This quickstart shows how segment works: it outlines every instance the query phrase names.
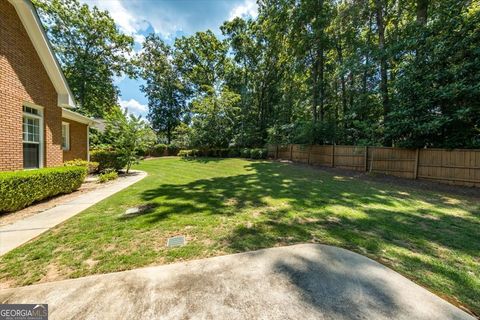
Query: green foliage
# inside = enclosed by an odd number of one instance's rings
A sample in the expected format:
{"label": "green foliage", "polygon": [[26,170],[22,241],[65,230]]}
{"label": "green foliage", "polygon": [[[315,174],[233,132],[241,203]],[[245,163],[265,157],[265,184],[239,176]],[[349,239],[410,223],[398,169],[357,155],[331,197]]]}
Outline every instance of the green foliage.
{"label": "green foliage", "polygon": [[141,76],[146,80],[146,85],[141,86],[141,90],[145,93],[148,98],[148,106],[149,108],[148,117],[153,128],[157,133],[166,135],[167,144],[171,144],[173,132],[177,126],[181,125],[182,116],[186,109],[186,100],[188,91],[181,80],[181,75],[177,67],[172,61],[172,49],[167,45],[156,34],[150,34],[143,43],[143,49],[136,62],[140,69]]}
{"label": "green foliage", "polygon": [[251,156],[251,149],[247,148],[243,148],[242,150],[241,148],[241,152],[240,156],[243,158],[250,158]]}
{"label": "green foliage", "polygon": [[[480,147],[480,50],[480,13],[478,1],[456,0],[434,1],[426,0],[404,1],[381,0],[375,1],[292,1],[260,0],[258,18],[251,19],[236,18],[221,25],[222,41],[209,31],[178,39],[171,48],[157,40],[145,45],[150,50],[154,42],[158,51],[158,66],[143,65],[147,73],[158,67],[160,78],[174,70],[176,75],[170,81],[173,87],[182,88],[182,114],[174,117],[182,119],[178,133],[174,128],[172,141],[178,138],[182,148],[214,148],[263,146],[266,142],[281,143],[298,143],[376,145],[416,147]],[[148,95],[154,105],[165,103],[169,100],[153,91]],[[155,74],[148,73],[147,82]]]}
{"label": "green foliage", "polygon": [[250,158],[255,159],[266,159],[267,157],[267,149],[261,148],[253,148],[255,149],[251,149],[250,154]]}
{"label": "green foliage", "polygon": [[82,4],[77,0],[35,0],[34,4],[38,10],[67,80],[75,98],[80,107],[80,111],[91,116],[102,117],[117,103],[118,89],[114,82],[114,76],[125,74],[131,75],[133,71],[128,56],[133,50],[133,37],[120,33],[114,21],[107,11],[101,11],[95,6],[91,8],[86,4]]}
{"label": "green foliage", "polygon": [[178,156],[185,158],[189,158],[198,156],[199,155],[199,151],[196,149],[184,149],[186,150],[181,150],[178,152]]}
{"label": "green foliage", "polygon": [[118,174],[117,171],[113,170],[106,170],[105,172],[100,174],[98,177],[98,182],[100,183],[104,183],[108,181],[114,180],[118,178]]}
{"label": "green foliage", "polygon": [[99,149],[90,151],[90,159],[93,161],[98,163],[98,171],[104,172],[109,169],[113,169],[117,171],[122,170],[127,164],[126,159],[120,155],[119,151],[115,151],[106,149]]}
{"label": "green foliage", "polygon": [[179,147],[175,145],[157,144],[155,145],[149,149],[148,154],[151,156],[157,156],[155,157],[164,156],[176,156],[178,153],[180,149]]}
{"label": "green foliage", "polygon": [[62,165],[67,166],[79,166],[87,168],[87,172],[90,173],[98,172],[99,164],[98,162],[92,162],[81,159],[75,159],[73,160],[67,161]]}
{"label": "green foliage", "polygon": [[111,137],[110,143],[113,149],[116,153],[119,161],[126,166],[126,172],[128,173],[132,164],[137,163],[140,155],[140,153],[146,153],[156,141],[156,135],[148,125],[142,119],[131,114],[127,114],[127,111],[121,112],[119,108],[109,114],[106,118],[107,125],[105,134]]}
{"label": "green foliage", "polygon": [[66,166],[62,167],[46,168],[25,171],[5,172],[0,173],[0,212],[6,212],[19,210],[35,202],[60,194],[69,193],[79,188],[85,179],[87,172],[86,168],[82,166]]}
{"label": "green foliage", "polygon": [[242,149],[234,148],[204,148],[200,149],[183,149],[178,152],[178,156],[185,158],[196,157],[217,157],[221,158],[234,157],[239,157],[255,159],[266,159],[268,154],[267,149],[263,148],[256,148],[252,149],[246,148]]}

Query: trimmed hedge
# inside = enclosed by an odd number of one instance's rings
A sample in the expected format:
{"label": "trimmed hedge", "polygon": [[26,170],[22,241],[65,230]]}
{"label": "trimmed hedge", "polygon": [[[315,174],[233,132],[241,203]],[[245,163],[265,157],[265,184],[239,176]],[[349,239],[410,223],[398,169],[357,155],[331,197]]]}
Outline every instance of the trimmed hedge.
{"label": "trimmed hedge", "polygon": [[127,161],[121,157],[118,152],[111,150],[107,150],[100,149],[96,150],[92,150],[90,153],[90,160],[94,162],[98,162],[98,171],[103,172],[106,170],[111,169],[118,171],[122,169],[127,165]]}
{"label": "trimmed hedge", "polygon": [[155,144],[147,153],[151,156],[157,157],[166,156],[176,156],[180,150],[180,148],[174,145],[159,144]]}
{"label": "trimmed hedge", "polygon": [[35,202],[60,194],[69,193],[79,188],[83,182],[87,173],[87,168],[80,166],[65,166],[61,167],[45,168],[35,170],[6,172],[0,173],[0,212],[7,212],[19,210]]}
{"label": "trimmed hedge", "polygon": [[261,148],[256,148],[252,149],[246,148],[242,149],[234,148],[220,148],[216,149],[215,148],[211,149],[192,149],[180,150],[177,155],[185,158],[194,157],[223,157],[221,158],[230,157],[240,157],[254,159],[266,159],[268,154],[267,149]]}
{"label": "trimmed hedge", "polygon": [[71,160],[64,162],[63,166],[81,166],[87,168],[89,174],[94,173],[98,171],[99,163],[97,162],[91,162],[81,159],[73,159],[75,160]]}

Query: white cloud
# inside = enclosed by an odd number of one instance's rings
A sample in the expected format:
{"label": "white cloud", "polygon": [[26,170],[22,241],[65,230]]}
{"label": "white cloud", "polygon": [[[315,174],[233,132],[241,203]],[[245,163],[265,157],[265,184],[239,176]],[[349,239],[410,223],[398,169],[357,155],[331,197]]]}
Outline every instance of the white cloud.
{"label": "white cloud", "polygon": [[119,97],[119,104],[122,108],[127,110],[130,113],[132,113],[136,115],[140,115],[144,116],[146,113],[148,109],[146,105],[142,104],[136,100],[134,99],[127,100],[123,100]]}
{"label": "white cloud", "polygon": [[[133,37],[135,42],[141,44],[145,39],[144,32],[151,26],[155,32],[160,34],[166,38],[170,38],[175,32],[183,30],[180,25],[184,21],[177,16],[174,12],[169,12],[168,7],[161,11],[155,10],[145,10],[140,3],[132,1],[112,0],[80,0],[91,6],[96,6],[100,9],[109,11],[110,15],[115,21],[121,31]],[[141,13],[142,19],[137,15]]]}
{"label": "white cloud", "polygon": [[231,20],[235,18],[236,17],[244,17],[242,18],[249,17],[256,18],[258,14],[258,6],[256,2],[256,0],[244,0],[244,2],[232,8],[229,15],[229,20]]}
{"label": "white cloud", "polygon": [[125,33],[132,36],[137,43],[141,43],[145,38],[141,33],[147,29],[149,25],[147,21],[143,19],[139,19],[138,17],[133,15],[132,12],[125,7],[121,0],[80,0],[82,1],[90,6],[96,6],[100,9],[109,11],[110,15],[115,21],[120,30]]}

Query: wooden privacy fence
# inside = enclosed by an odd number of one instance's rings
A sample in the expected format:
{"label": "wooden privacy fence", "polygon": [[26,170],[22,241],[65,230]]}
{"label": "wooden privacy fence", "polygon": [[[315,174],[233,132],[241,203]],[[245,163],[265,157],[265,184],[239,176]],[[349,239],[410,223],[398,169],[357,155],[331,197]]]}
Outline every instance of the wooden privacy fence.
{"label": "wooden privacy fence", "polygon": [[455,149],[451,150],[445,149],[408,149],[388,147],[369,147],[334,145],[300,145],[296,144],[282,145],[271,145],[267,145],[269,158],[289,160],[312,165],[335,167],[359,171],[379,173],[412,179],[426,179],[439,182],[459,185],[480,187],[480,150]]}

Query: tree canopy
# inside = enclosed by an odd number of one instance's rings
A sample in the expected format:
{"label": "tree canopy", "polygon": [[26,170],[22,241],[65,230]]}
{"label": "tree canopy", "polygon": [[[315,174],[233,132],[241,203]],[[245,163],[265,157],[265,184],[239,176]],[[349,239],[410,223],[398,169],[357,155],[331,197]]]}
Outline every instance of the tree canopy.
{"label": "tree canopy", "polygon": [[258,0],[258,17],[254,19],[235,18],[222,24],[220,36],[208,30],[175,39],[174,45],[168,45],[155,34],[148,36],[139,55],[130,61],[132,39],[118,31],[108,13],[82,5],[76,0],[35,1],[45,17],[48,30],[69,82],[85,113],[99,116],[117,102],[117,89],[113,83],[113,76],[122,73],[132,74],[133,66],[146,83],[142,88],[148,99],[148,119],[159,136],[168,143],[196,146],[261,146],[268,142],[293,143],[324,143],[413,147],[480,148],[480,0],[300,0]]}
{"label": "tree canopy", "polygon": [[50,39],[76,101],[79,105],[79,111],[90,116],[103,117],[118,103],[118,89],[114,83],[114,76],[129,75],[134,74],[130,62],[133,46],[133,38],[122,33],[118,29],[114,21],[107,11],[102,11],[95,7],[90,8],[87,4],[82,4],[77,0],[34,0],[35,5],[39,12]]}
{"label": "tree canopy", "polygon": [[[169,61],[178,72],[175,79],[188,89],[185,117],[176,117],[191,128],[189,141],[195,145],[225,145],[254,146],[272,142],[360,144],[413,147],[480,147],[480,50],[480,2],[476,0],[371,0],[349,1],[319,0],[258,0],[259,14],[257,19],[236,18],[221,25],[223,36],[219,38],[209,31],[178,39],[168,51],[171,56]],[[145,70],[153,70],[151,66],[144,64]]]}

